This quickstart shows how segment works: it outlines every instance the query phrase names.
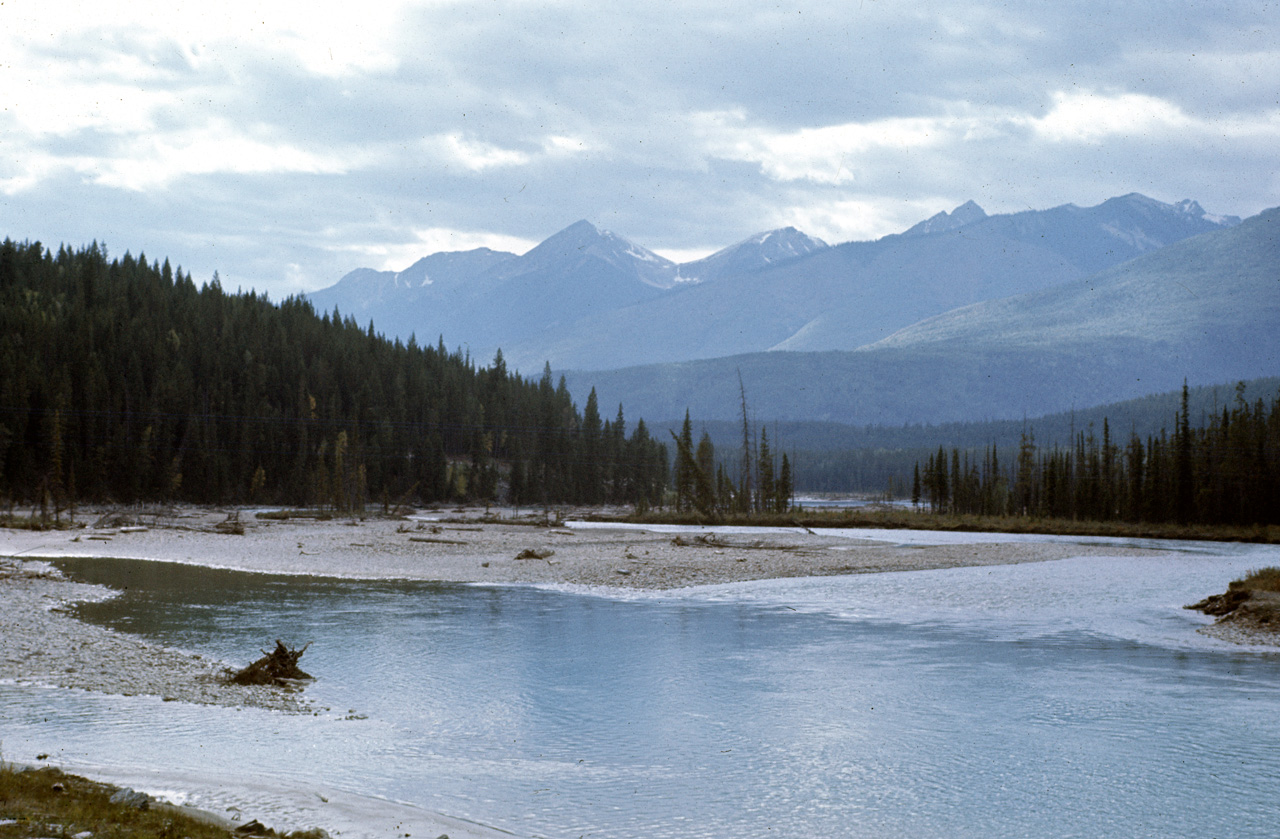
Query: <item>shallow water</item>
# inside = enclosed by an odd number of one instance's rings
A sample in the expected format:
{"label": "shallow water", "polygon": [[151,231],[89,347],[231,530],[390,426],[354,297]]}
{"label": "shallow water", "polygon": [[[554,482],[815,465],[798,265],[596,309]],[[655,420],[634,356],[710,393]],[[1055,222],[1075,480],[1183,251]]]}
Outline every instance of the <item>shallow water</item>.
{"label": "shallow water", "polygon": [[315,642],[301,663],[319,679],[306,692],[326,712],[315,718],[0,685],[5,753],[47,751],[66,761],[126,768],[156,766],[219,780],[200,793],[215,801],[218,784],[252,789],[254,778],[328,786],[415,804],[531,836],[662,837],[1271,836],[1280,781],[1280,656],[1226,647],[1194,633],[1204,619],[1180,608],[1251,568],[1280,562],[1274,548],[1211,546],[1170,559],[1090,558],[1020,565],[736,584],[662,594],[325,580],[259,575],[129,561],[59,561],[80,577],[127,588],[128,596],[82,609],[84,616],[205,654],[245,662],[276,639]]}

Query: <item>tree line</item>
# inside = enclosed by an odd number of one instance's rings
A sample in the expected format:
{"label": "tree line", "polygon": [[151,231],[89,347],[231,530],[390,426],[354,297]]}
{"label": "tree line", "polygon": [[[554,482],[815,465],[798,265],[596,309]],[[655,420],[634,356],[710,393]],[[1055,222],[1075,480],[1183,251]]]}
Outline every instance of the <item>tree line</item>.
{"label": "tree line", "polygon": [[615,418],[603,421],[593,392],[580,412],[562,380],[553,382],[549,365],[538,380],[508,372],[500,352],[488,367],[478,366],[463,352],[387,339],[337,311],[318,314],[306,299],[292,297],[274,305],[264,294],[224,292],[217,276],[199,288],[183,269],[129,255],[110,260],[103,245],[52,250],[6,239],[0,247],[0,501],[42,503],[56,509],[78,501],[305,504],[346,511],[374,503],[507,499],[522,504],[581,503],[662,504],[669,481],[668,449],[639,422],[629,429],[620,406]]}
{"label": "tree line", "polygon": [[687,411],[679,434],[670,432],[675,444],[674,487],[674,507],[679,512],[698,512],[702,517],[712,518],[722,515],[747,515],[765,513],[785,513],[791,508],[794,495],[792,469],[788,455],[784,451],[779,462],[769,447],[767,426],[761,429],[758,439],[752,434],[747,418],[744,390],[741,458],[734,475],[724,459],[718,458],[709,433],[704,430],[695,449],[693,443],[692,424]]}
{"label": "tree line", "polygon": [[1191,427],[1187,388],[1184,384],[1173,431],[1141,436],[1133,432],[1124,446],[1114,441],[1109,423],[1104,417],[1101,438],[1091,430],[1077,432],[1072,445],[1038,449],[1032,432],[1024,432],[1014,463],[1002,466],[995,445],[978,452],[940,448],[913,469],[912,501],[927,503],[934,512],[1060,518],[1081,520],[1222,525],[1280,524],[1280,394],[1269,403],[1260,398],[1247,401],[1244,383],[1238,384],[1235,400],[1198,427]]}

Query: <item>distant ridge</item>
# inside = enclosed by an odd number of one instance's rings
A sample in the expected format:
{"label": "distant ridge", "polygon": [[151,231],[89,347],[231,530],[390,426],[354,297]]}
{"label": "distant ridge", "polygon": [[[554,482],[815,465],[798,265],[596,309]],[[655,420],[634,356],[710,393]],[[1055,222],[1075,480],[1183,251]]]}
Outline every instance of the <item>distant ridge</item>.
{"label": "distant ridge", "polygon": [[535,373],[548,361],[557,369],[603,369],[670,361],[688,361],[764,351],[851,350],[880,340],[918,321],[964,305],[1054,287],[1196,234],[1220,229],[1238,220],[1208,214],[1193,200],[1168,205],[1134,193],[1086,209],[1069,204],[1047,210],[990,216],[971,200],[884,239],[831,246],[790,226],[756,234],[700,260],[679,264],[585,220],[574,222],[522,256],[486,250],[429,255],[401,272],[353,271],[333,287],[308,295],[319,310],[339,309],[387,334],[469,348],[473,358],[486,362],[501,347],[509,366]]}
{"label": "distant ridge", "polygon": [[739,372],[760,419],[829,421],[862,425],[1016,418],[1135,398],[1189,384],[1213,384],[1280,374],[1280,211],[1277,207],[1238,224],[1186,239],[1090,276],[1049,289],[963,307],[923,321],[856,351],[745,354],[734,357],[600,371],[571,371],[567,380],[576,394],[594,385],[603,404],[622,398],[649,417],[681,416],[686,408],[702,418],[731,420],[736,414]]}

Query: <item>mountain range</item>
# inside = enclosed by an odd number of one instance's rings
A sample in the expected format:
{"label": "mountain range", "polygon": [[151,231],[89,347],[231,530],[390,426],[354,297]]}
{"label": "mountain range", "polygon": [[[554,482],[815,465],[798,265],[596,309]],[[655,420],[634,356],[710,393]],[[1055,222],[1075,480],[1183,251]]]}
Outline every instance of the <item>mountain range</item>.
{"label": "mountain range", "polygon": [[1188,238],[1081,279],[1020,295],[968,305],[919,322],[852,352],[771,352],[618,370],[570,372],[568,382],[576,396],[596,387],[601,405],[625,399],[626,406],[646,417],[680,417],[686,409],[705,419],[733,419],[740,409],[739,375],[760,419],[817,420],[859,425],[1019,418],[1130,399],[1191,384],[1214,384],[1277,374],[1280,365],[1280,207],[1233,226]]}
{"label": "mountain range", "polygon": [[556,369],[606,369],[660,362],[684,361],[771,350],[812,351],[857,349],[918,321],[970,303],[1051,287],[1081,277],[1190,236],[1232,225],[1239,219],[1210,216],[1192,200],[1170,205],[1132,193],[1087,209],[1068,204],[1048,210],[989,216],[971,201],[893,236],[832,247],[791,227],[757,234],[698,261],[677,264],[619,236],[579,220],[521,256],[484,249],[427,256],[400,273],[357,268],[331,287],[308,295],[318,310],[338,310],[389,335],[469,347],[473,358],[487,362],[500,347],[510,367],[537,372],[547,361]]}
{"label": "mountain range", "polygon": [[318,309],[336,309],[389,335],[468,347],[474,360],[484,363],[501,347],[508,366],[533,374],[547,363],[563,373],[579,402],[595,386],[602,406],[624,402],[630,415],[659,420],[682,416],[686,407],[703,419],[730,418],[739,411],[739,373],[759,418],[890,424],[1013,417],[1098,404],[1176,387],[1184,381],[1212,383],[1277,373],[1276,324],[1280,323],[1280,256],[1276,249],[1276,210],[1246,220],[1206,213],[1194,200],[1165,204],[1135,193],[1084,208],[1071,205],[990,216],[972,200],[881,240],[830,245],[791,228],[756,234],[701,260],[678,264],[584,220],[571,225],[521,256],[486,249],[429,255],[399,273],[359,268],[310,298]]}

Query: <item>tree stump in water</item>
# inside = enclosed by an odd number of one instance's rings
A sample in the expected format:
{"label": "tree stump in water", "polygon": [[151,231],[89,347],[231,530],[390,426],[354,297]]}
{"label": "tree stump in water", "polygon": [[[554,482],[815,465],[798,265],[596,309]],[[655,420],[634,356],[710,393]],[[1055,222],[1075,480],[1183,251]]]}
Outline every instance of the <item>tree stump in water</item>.
{"label": "tree stump in water", "polygon": [[270,685],[283,686],[299,680],[310,680],[314,678],[300,669],[296,664],[310,644],[296,650],[288,648],[278,639],[275,648],[270,654],[263,650],[263,657],[231,676],[228,681],[241,685]]}

